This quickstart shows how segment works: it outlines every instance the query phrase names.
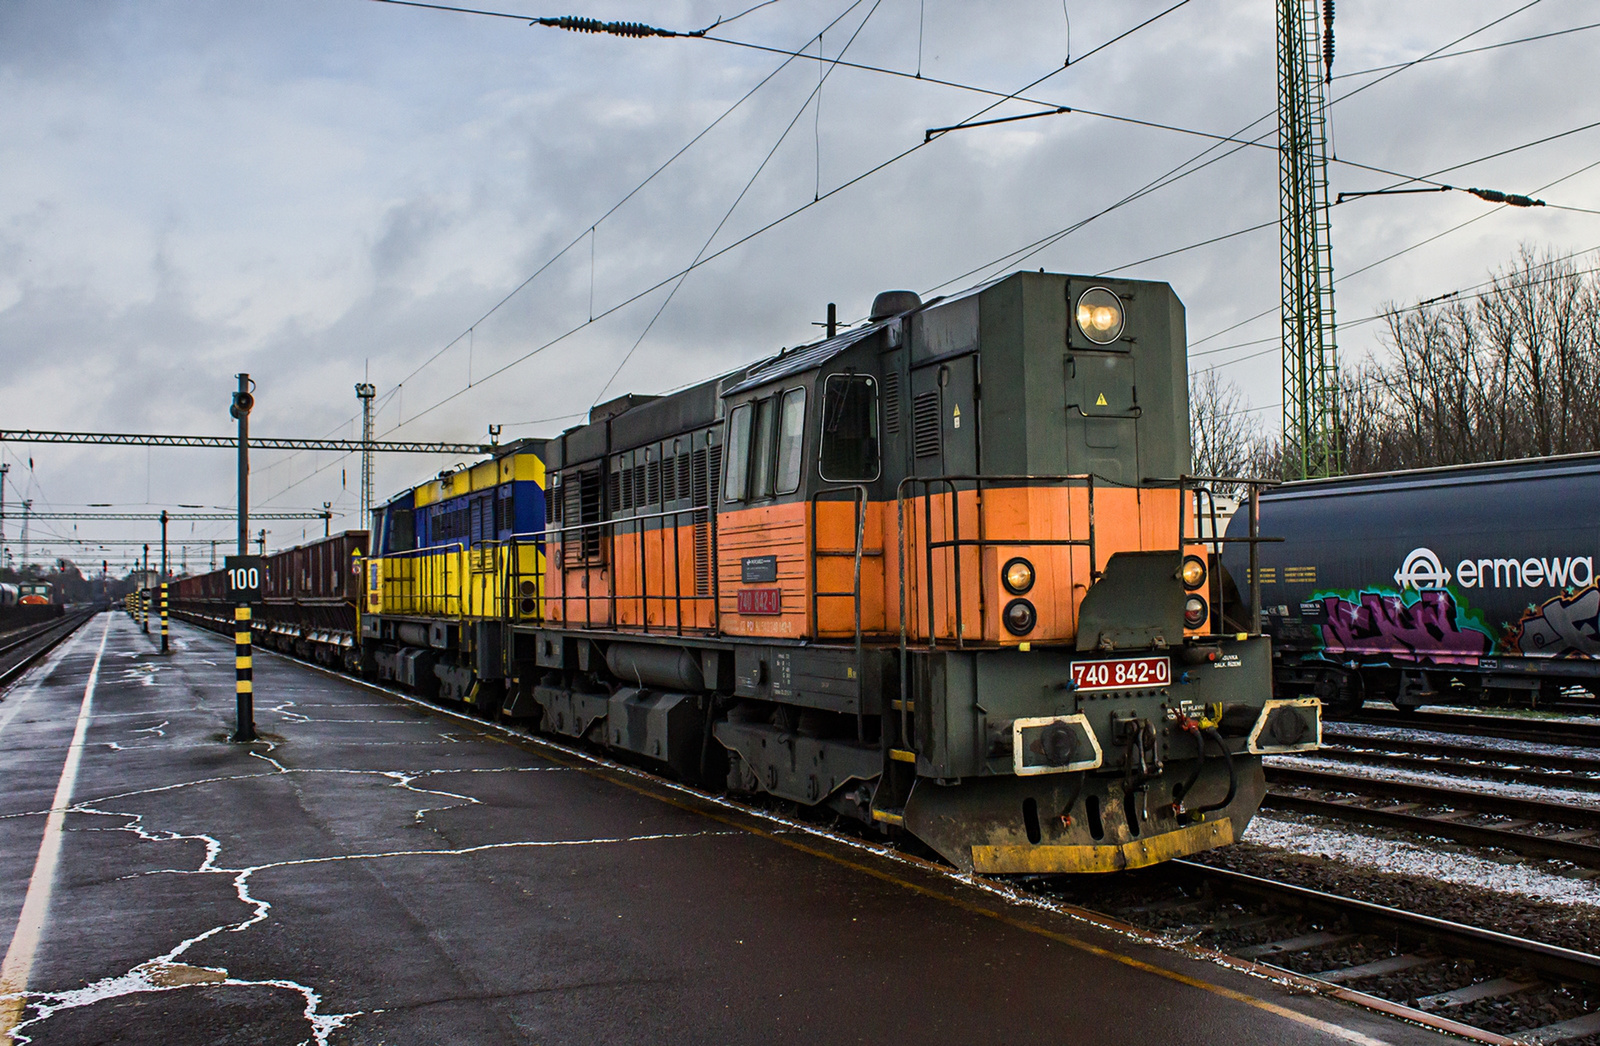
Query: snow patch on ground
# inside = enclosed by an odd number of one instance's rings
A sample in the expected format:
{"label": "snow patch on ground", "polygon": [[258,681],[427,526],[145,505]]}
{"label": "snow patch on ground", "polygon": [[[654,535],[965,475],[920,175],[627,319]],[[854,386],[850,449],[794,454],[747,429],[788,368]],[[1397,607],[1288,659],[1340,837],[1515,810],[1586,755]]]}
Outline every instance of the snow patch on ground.
{"label": "snow patch on ground", "polygon": [[1600,884],[1563,877],[1525,864],[1502,864],[1482,857],[1441,851],[1428,845],[1386,840],[1283,816],[1262,814],[1252,820],[1244,841],[1291,853],[1369,867],[1380,871],[1522,895],[1539,901],[1600,907]]}

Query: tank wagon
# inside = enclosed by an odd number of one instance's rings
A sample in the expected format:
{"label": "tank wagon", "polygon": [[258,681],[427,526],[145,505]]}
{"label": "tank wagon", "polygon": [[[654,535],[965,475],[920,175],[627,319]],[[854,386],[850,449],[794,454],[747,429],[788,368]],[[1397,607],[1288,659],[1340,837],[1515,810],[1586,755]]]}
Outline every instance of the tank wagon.
{"label": "tank wagon", "polygon": [[[1441,468],[1286,484],[1261,496],[1261,530],[1285,540],[1261,546],[1259,579],[1280,693],[1318,696],[1333,714],[1350,714],[1367,698],[1389,700],[1406,709],[1426,703],[1535,703],[1575,684],[1600,693],[1600,593],[1593,564],[1600,553],[1600,454]],[[1243,555],[1230,549],[1225,559],[1229,579],[1249,578]],[[1228,534],[1242,535],[1245,521],[1236,516]]]}
{"label": "tank wagon", "polygon": [[1316,698],[1272,699],[1270,645],[1241,609],[1221,607],[1214,534],[1195,522],[1208,493],[1190,477],[1184,313],[1166,284],[1020,272],[927,304],[908,291],[879,294],[867,323],[663,397],[625,396],[594,408],[585,423],[547,441],[525,441],[403,493],[375,512],[360,623],[359,665],[365,672],[703,783],[768,795],[914,836],[959,867],[984,872],[1097,872],[1136,867],[1235,841],[1263,798],[1262,754],[1315,748],[1321,736]]}

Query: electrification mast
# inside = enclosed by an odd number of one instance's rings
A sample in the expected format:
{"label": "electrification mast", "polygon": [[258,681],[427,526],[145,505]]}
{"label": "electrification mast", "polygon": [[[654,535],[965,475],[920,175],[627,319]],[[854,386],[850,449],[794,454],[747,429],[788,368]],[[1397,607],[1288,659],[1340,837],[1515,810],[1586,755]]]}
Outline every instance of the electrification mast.
{"label": "electrification mast", "polygon": [[361,404],[362,418],[362,443],[360,512],[357,525],[364,528],[370,525],[373,497],[373,459],[372,454],[373,432],[373,403],[376,392],[375,385],[368,383],[357,383],[354,388]]}
{"label": "electrification mast", "polygon": [[1315,478],[1342,473],[1342,443],[1338,417],[1338,372],[1328,202],[1324,83],[1331,71],[1333,0],[1321,0],[1321,30],[1318,0],[1277,0],[1279,57],[1279,127],[1281,264],[1282,268],[1283,444],[1286,478]]}

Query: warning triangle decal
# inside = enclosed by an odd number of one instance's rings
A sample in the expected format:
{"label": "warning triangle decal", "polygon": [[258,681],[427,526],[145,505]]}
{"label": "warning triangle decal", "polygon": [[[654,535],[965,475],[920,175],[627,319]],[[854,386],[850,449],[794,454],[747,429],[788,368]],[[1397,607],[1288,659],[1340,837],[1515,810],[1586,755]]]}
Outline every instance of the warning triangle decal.
{"label": "warning triangle decal", "polygon": [[1099,394],[1095,406],[1107,406],[1107,401],[1103,393]]}

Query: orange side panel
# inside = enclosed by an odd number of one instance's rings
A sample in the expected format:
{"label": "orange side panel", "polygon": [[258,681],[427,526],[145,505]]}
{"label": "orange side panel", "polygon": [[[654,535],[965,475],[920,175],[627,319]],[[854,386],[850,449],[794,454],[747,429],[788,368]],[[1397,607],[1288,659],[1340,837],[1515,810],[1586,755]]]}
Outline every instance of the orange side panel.
{"label": "orange side panel", "polygon": [[[718,518],[718,599],[722,632],[732,635],[792,638],[807,637],[810,609],[806,504],[794,503],[743,509],[721,513]],[[740,590],[778,590],[778,614],[742,614],[738,611]],[[777,581],[746,585],[742,581],[741,562],[745,557],[770,556],[777,557]]]}
{"label": "orange side panel", "polygon": [[[945,643],[957,639],[957,604],[961,638],[973,642],[1068,642],[1076,638],[1078,609],[1094,576],[1115,552],[1177,548],[1178,504],[1177,491],[1098,486],[1092,500],[1094,546],[1092,569],[1089,548],[1091,501],[1087,486],[1052,485],[987,489],[981,497],[972,490],[907,499],[904,554],[908,638],[927,642],[931,615],[933,637]],[[1038,621],[1027,637],[1012,636],[1000,623],[1003,610],[1018,597],[1033,604]],[[1035,584],[1023,594],[1012,593],[1001,584],[1004,566],[1018,556],[1034,566]],[[892,590],[886,592],[890,628],[899,629],[899,569],[890,572]],[[983,545],[928,547],[959,538],[963,542],[982,537]],[[1040,540],[1084,542],[1076,544],[1039,545]],[[892,505],[887,523],[898,530]]]}

